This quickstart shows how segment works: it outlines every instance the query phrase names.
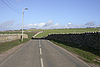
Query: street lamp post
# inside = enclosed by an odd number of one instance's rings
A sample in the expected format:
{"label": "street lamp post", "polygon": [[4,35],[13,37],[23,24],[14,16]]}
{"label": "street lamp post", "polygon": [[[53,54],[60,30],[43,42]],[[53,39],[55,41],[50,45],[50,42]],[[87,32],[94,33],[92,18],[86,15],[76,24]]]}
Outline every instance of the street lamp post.
{"label": "street lamp post", "polygon": [[23,36],[24,30],[23,32],[24,23],[23,25],[24,21],[24,10],[28,10],[28,8],[24,8],[23,10],[22,8],[22,31],[21,40],[23,43]]}

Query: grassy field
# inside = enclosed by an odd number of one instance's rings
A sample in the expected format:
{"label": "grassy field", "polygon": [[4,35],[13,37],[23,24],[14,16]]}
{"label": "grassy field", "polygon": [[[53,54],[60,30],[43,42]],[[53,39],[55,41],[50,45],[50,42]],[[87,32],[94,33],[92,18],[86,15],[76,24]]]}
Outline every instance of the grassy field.
{"label": "grassy field", "polygon": [[58,34],[63,33],[78,33],[91,32],[96,32],[100,29],[98,28],[78,28],[74,29],[51,29],[47,30],[49,29],[45,30],[41,30],[43,31],[44,31],[44,32],[36,36],[38,38],[44,37],[48,35],[49,34],[60,33]]}

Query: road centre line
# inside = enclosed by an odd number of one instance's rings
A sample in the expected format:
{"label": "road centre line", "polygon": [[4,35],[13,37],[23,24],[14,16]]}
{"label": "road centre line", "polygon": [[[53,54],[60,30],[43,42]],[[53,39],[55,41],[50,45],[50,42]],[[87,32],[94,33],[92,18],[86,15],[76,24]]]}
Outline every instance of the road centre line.
{"label": "road centre line", "polygon": [[39,48],[41,48],[40,39],[39,41]]}
{"label": "road centre line", "polygon": [[43,59],[41,57],[40,61],[41,59],[41,67],[44,67],[43,63]]}
{"label": "road centre line", "polygon": [[40,47],[40,55],[42,55],[42,49]]}
{"label": "road centre line", "polygon": [[42,50],[40,40],[39,41],[39,51],[41,56],[40,57],[41,67],[44,67],[42,55]]}

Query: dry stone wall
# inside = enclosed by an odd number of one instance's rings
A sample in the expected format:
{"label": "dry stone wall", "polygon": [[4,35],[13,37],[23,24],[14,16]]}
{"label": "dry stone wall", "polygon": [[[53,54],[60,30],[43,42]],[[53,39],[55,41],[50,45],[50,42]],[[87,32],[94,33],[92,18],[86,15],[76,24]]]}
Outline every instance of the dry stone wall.
{"label": "dry stone wall", "polygon": [[46,37],[44,38],[51,40],[52,40],[63,43],[66,45],[68,45],[74,47],[80,48],[86,50],[97,53],[99,53],[100,56],[100,32],[93,32],[95,33],[91,32],[93,33],[88,33],[74,34],[53,34],[49,35]]}
{"label": "dry stone wall", "polygon": [[[21,34],[0,34],[0,42],[4,42],[11,41],[19,39],[21,39]],[[28,38],[28,35],[27,34],[23,34],[23,38]]]}

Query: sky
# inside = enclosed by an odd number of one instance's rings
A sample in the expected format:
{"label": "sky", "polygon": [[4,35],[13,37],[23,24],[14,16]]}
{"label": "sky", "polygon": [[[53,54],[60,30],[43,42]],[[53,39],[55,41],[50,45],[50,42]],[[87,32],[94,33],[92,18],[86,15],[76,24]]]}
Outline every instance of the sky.
{"label": "sky", "polygon": [[95,23],[96,25],[100,25],[100,0],[0,0],[0,28],[1,28],[0,30],[15,29],[20,29],[22,24],[22,9],[27,8],[28,8],[28,10],[24,10],[24,28],[42,28],[46,29],[61,28],[67,28],[68,26],[71,27],[83,27],[84,25],[85,24],[91,22]]}

